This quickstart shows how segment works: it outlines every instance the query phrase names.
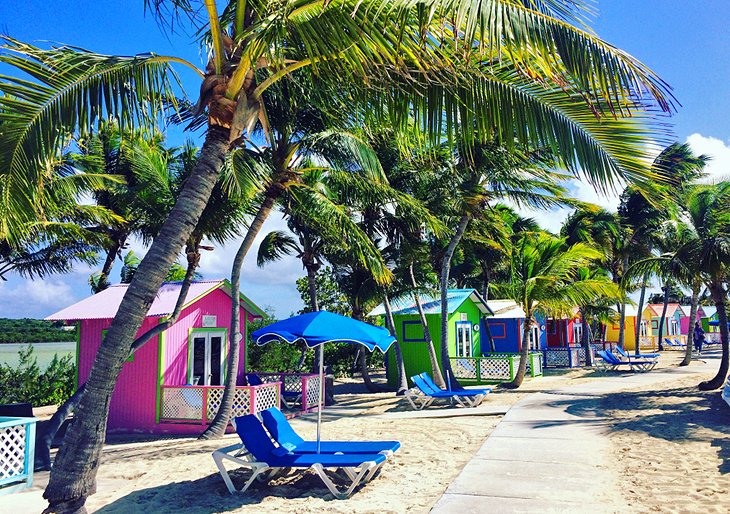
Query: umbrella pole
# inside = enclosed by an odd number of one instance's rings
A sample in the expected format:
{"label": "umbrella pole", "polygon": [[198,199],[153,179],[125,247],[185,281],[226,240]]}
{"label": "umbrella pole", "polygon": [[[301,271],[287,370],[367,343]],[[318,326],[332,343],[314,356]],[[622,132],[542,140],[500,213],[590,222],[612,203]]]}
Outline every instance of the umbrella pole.
{"label": "umbrella pole", "polygon": [[322,409],[324,401],[324,377],[323,354],[323,350],[324,344],[319,344],[319,375],[320,379],[319,384],[319,401],[317,417],[317,454],[321,453],[320,452],[321,440],[321,425]]}

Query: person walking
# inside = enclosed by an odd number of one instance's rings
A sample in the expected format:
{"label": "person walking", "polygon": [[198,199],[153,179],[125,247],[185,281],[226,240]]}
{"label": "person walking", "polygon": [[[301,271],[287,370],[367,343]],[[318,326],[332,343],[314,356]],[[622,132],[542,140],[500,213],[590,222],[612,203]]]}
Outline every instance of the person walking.
{"label": "person walking", "polygon": [[695,349],[701,354],[702,349],[705,338],[705,333],[701,326],[699,321],[696,321],[694,328],[693,340]]}

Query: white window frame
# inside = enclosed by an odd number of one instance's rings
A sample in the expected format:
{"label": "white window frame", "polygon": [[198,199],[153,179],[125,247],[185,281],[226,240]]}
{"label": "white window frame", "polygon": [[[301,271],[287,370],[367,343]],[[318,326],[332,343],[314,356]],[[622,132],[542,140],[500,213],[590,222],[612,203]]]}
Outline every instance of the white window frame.
{"label": "white window frame", "polygon": [[528,338],[529,348],[531,350],[539,350],[540,340],[540,331],[538,325],[531,326]]}
{"label": "white window frame", "polygon": [[582,340],[583,327],[582,322],[574,322],[573,327],[574,343],[580,343]]}

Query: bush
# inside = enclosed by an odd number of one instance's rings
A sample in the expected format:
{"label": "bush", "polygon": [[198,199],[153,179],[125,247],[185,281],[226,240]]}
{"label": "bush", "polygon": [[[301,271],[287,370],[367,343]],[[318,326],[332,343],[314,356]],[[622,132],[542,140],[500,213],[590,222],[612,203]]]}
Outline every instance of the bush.
{"label": "bush", "polygon": [[0,364],[0,403],[14,403],[29,402],[35,407],[53,404],[62,404],[73,394],[74,390],[76,370],[70,354],[59,359],[55,354],[47,369],[41,372],[36,360],[32,346],[28,345],[26,349],[19,351],[20,361],[17,368],[13,368],[7,365]]}

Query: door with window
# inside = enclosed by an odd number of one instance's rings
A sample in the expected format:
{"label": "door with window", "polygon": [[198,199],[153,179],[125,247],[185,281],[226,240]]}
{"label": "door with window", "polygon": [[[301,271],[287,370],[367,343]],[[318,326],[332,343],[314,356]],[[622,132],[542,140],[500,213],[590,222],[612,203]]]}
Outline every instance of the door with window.
{"label": "door with window", "polygon": [[529,337],[528,341],[530,350],[539,350],[539,341],[540,343],[539,334],[539,326],[532,326],[529,333]]}
{"label": "door with window", "polygon": [[470,322],[456,322],[456,357],[473,357],[472,336],[472,327]]}
{"label": "door with window", "polygon": [[582,322],[576,321],[575,321],[573,325],[573,342],[574,344],[578,344],[582,342],[583,327]]}
{"label": "door with window", "polygon": [[197,385],[223,385],[223,377],[225,332],[209,331],[194,331],[191,335],[191,354],[189,363],[188,378],[190,384]]}

